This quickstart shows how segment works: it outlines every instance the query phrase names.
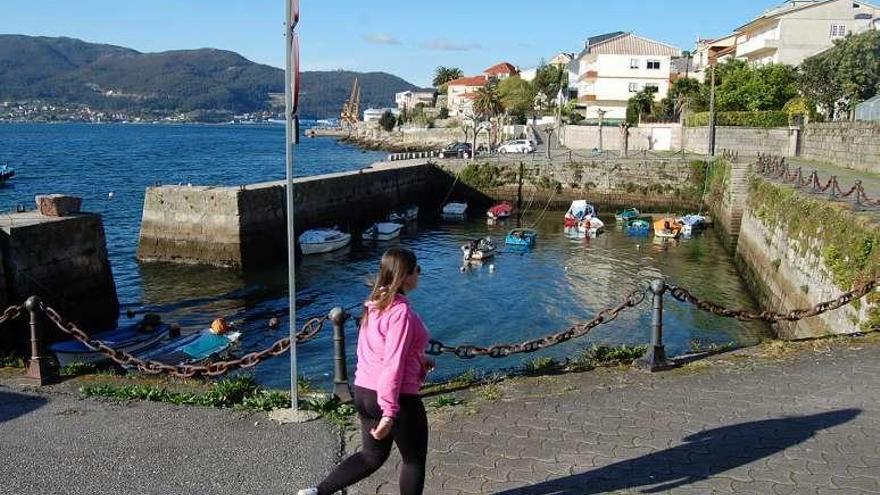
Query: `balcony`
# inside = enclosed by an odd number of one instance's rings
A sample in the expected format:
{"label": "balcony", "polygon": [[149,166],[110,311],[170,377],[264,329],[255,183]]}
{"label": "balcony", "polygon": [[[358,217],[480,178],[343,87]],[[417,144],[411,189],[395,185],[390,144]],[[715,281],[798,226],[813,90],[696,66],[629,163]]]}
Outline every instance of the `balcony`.
{"label": "balcony", "polygon": [[761,56],[765,56],[777,50],[780,45],[780,41],[777,39],[770,39],[759,37],[757,37],[740,44],[736,45],[736,53],[737,57],[753,58]]}
{"label": "balcony", "polygon": [[599,77],[598,72],[594,70],[591,70],[586,72],[579,77],[579,81],[583,81],[594,80],[598,78]]}

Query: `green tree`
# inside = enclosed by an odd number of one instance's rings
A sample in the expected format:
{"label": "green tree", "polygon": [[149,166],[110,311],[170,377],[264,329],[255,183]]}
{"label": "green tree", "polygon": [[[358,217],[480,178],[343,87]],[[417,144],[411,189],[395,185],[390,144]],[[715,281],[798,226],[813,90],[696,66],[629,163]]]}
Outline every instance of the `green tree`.
{"label": "green tree", "polygon": [[476,92],[476,97],[473,104],[475,113],[477,117],[483,120],[487,120],[500,114],[503,110],[498,90],[495,84],[491,83],[479,88]]}
{"label": "green tree", "polygon": [[498,89],[499,99],[504,109],[509,113],[513,115],[524,116],[533,109],[536,92],[534,86],[530,83],[518,77],[510,77],[503,80],[498,84]]}
{"label": "green tree", "polygon": [[454,67],[438,66],[435,70],[433,82],[434,87],[440,89],[443,93],[446,89],[446,84],[450,81],[463,77],[463,72],[460,68]]}
{"label": "green tree", "polygon": [[801,94],[820,105],[827,119],[831,120],[834,116],[834,112],[838,102],[844,98],[845,94],[836,72],[837,60],[833,58],[831,52],[827,51],[821,54],[806,59],[799,68],[798,77],[798,84]]}
{"label": "green tree", "polygon": [[378,122],[379,126],[387,132],[389,132],[393,130],[397,123],[397,119],[394,115],[390,110],[386,110],[380,118]]}
{"label": "green tree", "polygon": [[805,60],[799,68],[798,86],[805,96],[821,104],[828,116],[833,118],[835,109],[839,103],[845,104],[847,110],[851,112],[858,103],[870,98],[880,90],[880,31],[870,31],[857,35],[848,35],[845,39],[835,41],[835,46],[828,50]]}
{"label": "green tree", "polygon": [[542,61],[537,69],[533,84],[537,92],[543,95],[550,102],[554,102],[560,90],[568,86],[568,72],[565,66],[553,65],[548,65]]}
{"label": "green tree", "polygon": [[652,114],[654,107],[654,99],[657,92],[657,88],[652,86],[647,86],[632,97],[628,102],[626,119],[629,124],[637,124],[641,118]]}
{"label": "green tree", "polygon": [[790,66],[779,64],[772,64],[761,66],[755,66],[740,60],[731,60],[716,66],[716,103],[718,111],[754,111],[781,110],[787,101],[797,96],[796,77],[795,69]]}

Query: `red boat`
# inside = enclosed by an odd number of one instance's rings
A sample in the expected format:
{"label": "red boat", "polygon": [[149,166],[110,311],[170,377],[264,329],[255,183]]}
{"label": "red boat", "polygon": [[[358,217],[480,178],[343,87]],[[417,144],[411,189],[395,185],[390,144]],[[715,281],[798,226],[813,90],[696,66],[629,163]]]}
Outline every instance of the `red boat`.
{"label": "red boat", "polygon": [[497,220],[507,218],[511,216],[513,210],[513,206],[509,203],[505,201],[494,206],[490,208],[487,212],[487,216],[492,219]]}

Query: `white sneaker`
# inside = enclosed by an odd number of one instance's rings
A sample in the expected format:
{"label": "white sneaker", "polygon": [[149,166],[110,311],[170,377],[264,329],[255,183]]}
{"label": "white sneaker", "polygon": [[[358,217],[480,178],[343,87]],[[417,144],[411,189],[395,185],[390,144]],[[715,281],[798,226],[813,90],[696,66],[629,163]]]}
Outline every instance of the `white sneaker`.
{"label": "white sneaker", "polygon": [[309,488],[305,489],[299,490],[297,495],[318,495],[318,491],[317,488]]}

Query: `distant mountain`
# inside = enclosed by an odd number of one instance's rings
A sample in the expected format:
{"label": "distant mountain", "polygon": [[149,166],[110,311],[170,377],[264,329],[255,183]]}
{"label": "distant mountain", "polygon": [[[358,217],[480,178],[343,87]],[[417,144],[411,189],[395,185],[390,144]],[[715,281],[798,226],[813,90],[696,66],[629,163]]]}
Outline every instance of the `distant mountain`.
{"label": "distant mountain", "polygon": [[[86,104],[95,110],[141,112],[213,112],[242,113],[270,109],[273,101],[269,94],[284,92],[284,71],[277,68],[252,62],[233,52],[213,49],[186,50],[155,53],[144,53],[118,46],[88,43],[78,39],[0,35],[0,101],[39,99],[56,103]],[[362,90],[362,107],[394,105],[394,93],[416,87],[389,73],[328,72],[306,72],[302,74],[301,107],[300,115],[304,118],[325,118],[338,116],[341,106],[350,94],[353,78],[358,77]]]}

